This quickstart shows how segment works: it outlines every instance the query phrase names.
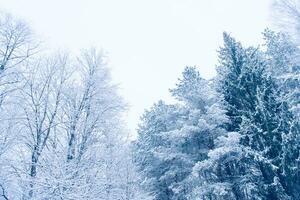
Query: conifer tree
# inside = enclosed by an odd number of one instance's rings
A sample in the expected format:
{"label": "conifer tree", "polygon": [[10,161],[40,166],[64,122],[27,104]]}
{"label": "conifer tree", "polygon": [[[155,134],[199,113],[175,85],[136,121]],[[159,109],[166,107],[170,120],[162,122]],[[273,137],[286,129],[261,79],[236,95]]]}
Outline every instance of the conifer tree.
{"label": "conifer tree", "polygon": [[[291,184],[288,180],[290,176],[286,173],[291,170],[290,165],[286,162],[293,162],[298,156],[298,145],[295,146],[295,140],[299,132],[297,129],[298,125],[291,126],[294,122],[292,113],[288,111],[287,103],[282,99],[277,85],[272,77],[267,73],[268,65],[263,53],[256,48],[243,48],[241,44],[225,33],[224,36],[224,46],[220,51],[219,55],[220,63],[217,81],[218,91],[223,94],[226,102],[227,114],[230,118],[231,122],[228,126],[228,131],[238,131],[241,135],[241,144],[256,156],[260,171],[263,177],[264,190],[268,191],[260,197],[263,199],[282,199],[284,195],[288,199],[288,195],[293,196],[289,184]],[[277,194],[273,191],[282,191]]]}
{"label": "conifer tree", "polygon": [[176,105],[167,105],[161,101],[143,116],[141,125],[138,132],[139,136],[136,145],[137,152],[136,157],[137,164],[144,175],[146,185],[155,197],[155,199],[188,199],[191,191],[193,182],[189,178],[196,163],[207,158],[208,151],[214,147],[213,141],[219,136],[224,134],[226,130],[222,128],[227,119],[216,94],[211,88],[209,82],[201,78],[199,72],[193,67],[186,67],[183,73],[183,78],[179,82],[174,89],[170,90],[172,94],[180,103]]}

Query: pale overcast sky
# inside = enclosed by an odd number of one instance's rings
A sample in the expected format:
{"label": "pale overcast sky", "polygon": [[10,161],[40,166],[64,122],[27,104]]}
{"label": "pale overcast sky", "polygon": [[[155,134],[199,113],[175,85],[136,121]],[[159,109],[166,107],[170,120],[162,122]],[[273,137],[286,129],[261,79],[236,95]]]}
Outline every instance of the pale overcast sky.
{"label": "pale overcast sky", "polygon": [[168,89],[173,87],[177,79],[186,65],[197,66],[204,78],[211,78],[215,73],[214,69],[217,62],[217,56],[216,51],[222,43],[222,32],[227,31],[245,44],[258,44],[261,40],[261,33],[263,29],[270,26],[270,0],[129,0],[0,0],[0,9],[22,18],[29,22],[34,31],[39,34],[50,48],[74,50],[91,46],[102,48],[108,53],[114,81],[121,84],[122,94],[131,106],[128,116],[129,127],[134,130],[140,116],[145,108],[148,108],[159,99],[170,100]]}

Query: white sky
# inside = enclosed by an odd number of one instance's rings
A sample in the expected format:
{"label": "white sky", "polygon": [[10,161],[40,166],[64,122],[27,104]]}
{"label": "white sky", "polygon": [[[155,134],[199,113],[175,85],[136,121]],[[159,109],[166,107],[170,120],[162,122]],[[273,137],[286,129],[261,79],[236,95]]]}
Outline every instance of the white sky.
{"label": "white sky", "polygon": [[159,99],[170,100],[168,89],[174,87],[176,81],[180,76],[183,69],[186,65],[197,66],[204,78],[211,78],[215,73],[214,69],[217,62],[217,56],[216,51],[222,43],[222,32],[227,31],[245,44],[258,44],[261,40],[261,33],[263,29],[270,26],[269,12],[270,0],[129,0],[0,0],[0,9],[22,18],[29,22],[34,31],[39,34],[50,48],[74,50],[91,46],[102,48],[108,53],[114,81],[121,84],[122,94],[131,106],[128,116],[129,129],[134,130],[144,109],[149,107]]}

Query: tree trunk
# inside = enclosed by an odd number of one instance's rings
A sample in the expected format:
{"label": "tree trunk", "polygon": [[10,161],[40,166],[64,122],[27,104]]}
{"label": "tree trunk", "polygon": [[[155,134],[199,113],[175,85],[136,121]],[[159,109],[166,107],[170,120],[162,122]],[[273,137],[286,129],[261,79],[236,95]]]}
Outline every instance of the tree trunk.
{"label": "tree trunk", "polygon": [[29,198],[32,198],[33,196],[33,194],[34,180],[37,174],[37,165],[39,154],[39,150],[38,146],[35,146],[33,151],[32,154],[30,170],[30,179],[31,177],[30,183]]}

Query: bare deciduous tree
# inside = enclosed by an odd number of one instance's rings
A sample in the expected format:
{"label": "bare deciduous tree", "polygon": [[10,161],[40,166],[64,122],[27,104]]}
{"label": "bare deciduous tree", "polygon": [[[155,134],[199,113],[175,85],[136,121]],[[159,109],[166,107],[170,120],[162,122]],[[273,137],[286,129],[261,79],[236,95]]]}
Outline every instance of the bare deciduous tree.
{"label": "bare deciduous tree", "polygon": [[0,16],[0,122],[0,172],[1,170],[0,178],[0,182],[3,193],[3,198],[8,197],[6,196],[7,190],[6,186],[8,182],[9,176],[7,172],[7,167],[9,164],[10,157],[9,155],[11,150],[16,143],[17,131],[15,128],[16,120],[15,111],[13,106],[15,99],[14,100],[16,90],[22,86],[22,68],[27,60],[38,51],[38,45],[34,41],[33,35],[30,29],[25,22],[12,17],[12,16],[2,13]]}
{"label": "bare deciduous tree", "polygon": [[33,196],[34,180],[37,175],[37,170],[40,157],[43,151],[46,146],[51,133],[59,123],[57,119],[59,109],[61,104],[62,94],[66,80],[65,71],[65,67],[67,63],[67,59],[65,58],[60,58],[48,59],[44,62],[37,63],[31,70],[25,86],[21,91],[21,100],[20,105],[23,109],[24,113],[24,127],[23,131],[27,146],[30,150],[31,158],[29,170],[30,182],[29,198]]}
{"label": "bare deciduous tree", "polygon": [[300,1],[298,0],[274,0],[272,6],[272,11],[271,13],[274,20],[273,20],[275,24],[280,30],[281,31],[289,34],[295,41],[299,46],[300,42],[300,36],[299,38],[300,30]]}
{"label": "bare deciduous tree", "polygon": [[105,61],[105,57],[94,49],[83,51],[80,56],[71,58],[61,54],[57,56],[37,56],[38,48],[30,29],[26,24],[7,15],[3,15],[0,19],[0,172],[0,198],[9,199],[32,199],[36,200],[55,199],[103,199],[107,200],[122,199],[144,199],[143,192],[139,193],[136,179],[137,175],[131,157],[130,143],[126,138],[126,130],[123,126],[123,114],[126,109],[126,105],[118,93],[118,86],[112,83],[109,69]]}
{"label": "bare deciduous tree", "polygon": [[19,64],[37,52],[38,45],[34,43],[33,35],[28,25],[24,22],[20,20],[14,19],[11,15],[3,14],[0,20],[0,58],[1,56],[0,70],[3,71],[8,68],[15,66]]}

